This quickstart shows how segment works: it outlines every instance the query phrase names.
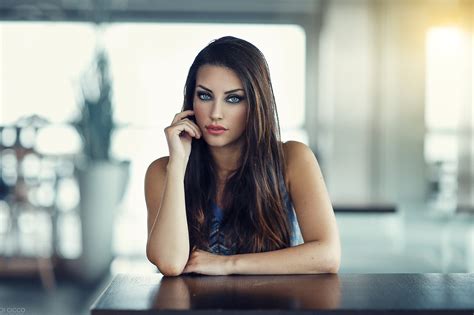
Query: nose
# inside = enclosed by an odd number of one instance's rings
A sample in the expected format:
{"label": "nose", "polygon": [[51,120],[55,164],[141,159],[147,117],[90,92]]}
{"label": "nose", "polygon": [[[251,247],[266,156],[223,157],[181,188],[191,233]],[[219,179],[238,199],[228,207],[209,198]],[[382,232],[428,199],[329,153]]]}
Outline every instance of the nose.
{"label": "nose", "polygon": [[213,102],[210,114],[210,118],[213,120],[219,120],[223,118],[222,110],[222,106],[221,101],[217,100],[214,102]]}

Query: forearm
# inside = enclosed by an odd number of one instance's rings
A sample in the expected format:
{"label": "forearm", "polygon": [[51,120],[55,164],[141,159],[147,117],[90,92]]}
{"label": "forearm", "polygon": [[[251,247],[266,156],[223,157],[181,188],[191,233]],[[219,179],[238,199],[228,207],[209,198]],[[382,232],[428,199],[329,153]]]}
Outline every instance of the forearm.
{"label": "forearm", "polygon": [[189,256],[189,244],[188,229],[185,206],[184,183],[184,170],[181,164],[170,161],[167,167],[167,174],[165,186],[163,193],[162,202],[149,236],[147,246],[147,255],[163,274],[179,274],[185,266]]}
{"label": "forearm", "polygon": [[241,254],[229,256],[229,274],[303,274],[326,273],[337,273],[339,268],[340,252],[339,246],[333,244],[314,241],[297,246],[269,252],[245,254]]}

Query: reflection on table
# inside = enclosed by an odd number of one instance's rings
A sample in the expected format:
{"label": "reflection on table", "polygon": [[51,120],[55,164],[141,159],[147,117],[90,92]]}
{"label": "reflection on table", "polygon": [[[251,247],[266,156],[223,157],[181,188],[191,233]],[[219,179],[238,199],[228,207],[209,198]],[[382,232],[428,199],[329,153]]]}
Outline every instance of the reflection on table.
{"label": "reflection on table", "polygon": [[219,277],[187,276],[181,277],[163,277],[153,303],[153,308],[158,309],[256,309],[327,309],[336,308],[340,302],[340,284],[338,275],[312,275],[308,276],[241,276]]}
{"label": "reflection on table", "polygon": [[159,274],[145,274],[141,275],[121,274],[116,277],[91,308],[92,315],[113,314],[153,314],[157,313],[190,314],[195,312],[208,314],[245,311],[246,315],[270,312],[301,314],[308,312],[350,314],[381,314],[403,312],[403,314],[438,314],[443,313],[472,315],[474,310],[474,274],[368,274],[253,276],[211,276],[189,275],[177,277],[164,277]]}

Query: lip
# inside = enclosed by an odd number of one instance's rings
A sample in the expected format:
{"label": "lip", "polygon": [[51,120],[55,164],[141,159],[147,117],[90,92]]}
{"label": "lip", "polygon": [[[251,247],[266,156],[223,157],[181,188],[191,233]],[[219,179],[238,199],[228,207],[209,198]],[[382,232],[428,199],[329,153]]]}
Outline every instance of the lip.
{"label": "lip", "polygon": [[206,130],[207,130],[209,134],[216,135],[218,135],[223,133],[228,130],[224,127],[220,125],[208,125],[207,127],[206,125]]}

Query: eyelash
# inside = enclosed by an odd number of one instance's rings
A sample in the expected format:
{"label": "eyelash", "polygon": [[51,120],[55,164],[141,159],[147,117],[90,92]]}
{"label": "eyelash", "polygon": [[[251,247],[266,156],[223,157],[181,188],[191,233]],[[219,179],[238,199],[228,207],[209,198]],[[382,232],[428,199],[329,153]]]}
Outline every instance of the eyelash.
{"label": "eyelash", "polygon": [[[231,104],[237,104],[243,101],[246,98],[243,96],[238,95],[234,95],[230,94],[226,99],[227,102]],[[200,91],[198,93],[197,91],[198,98],[203,101],[207,101],[211,100],[212,96],[209,93]],[[230,101],[230,99],[235,99],[233,98],[238,99],[235,101]]]}

